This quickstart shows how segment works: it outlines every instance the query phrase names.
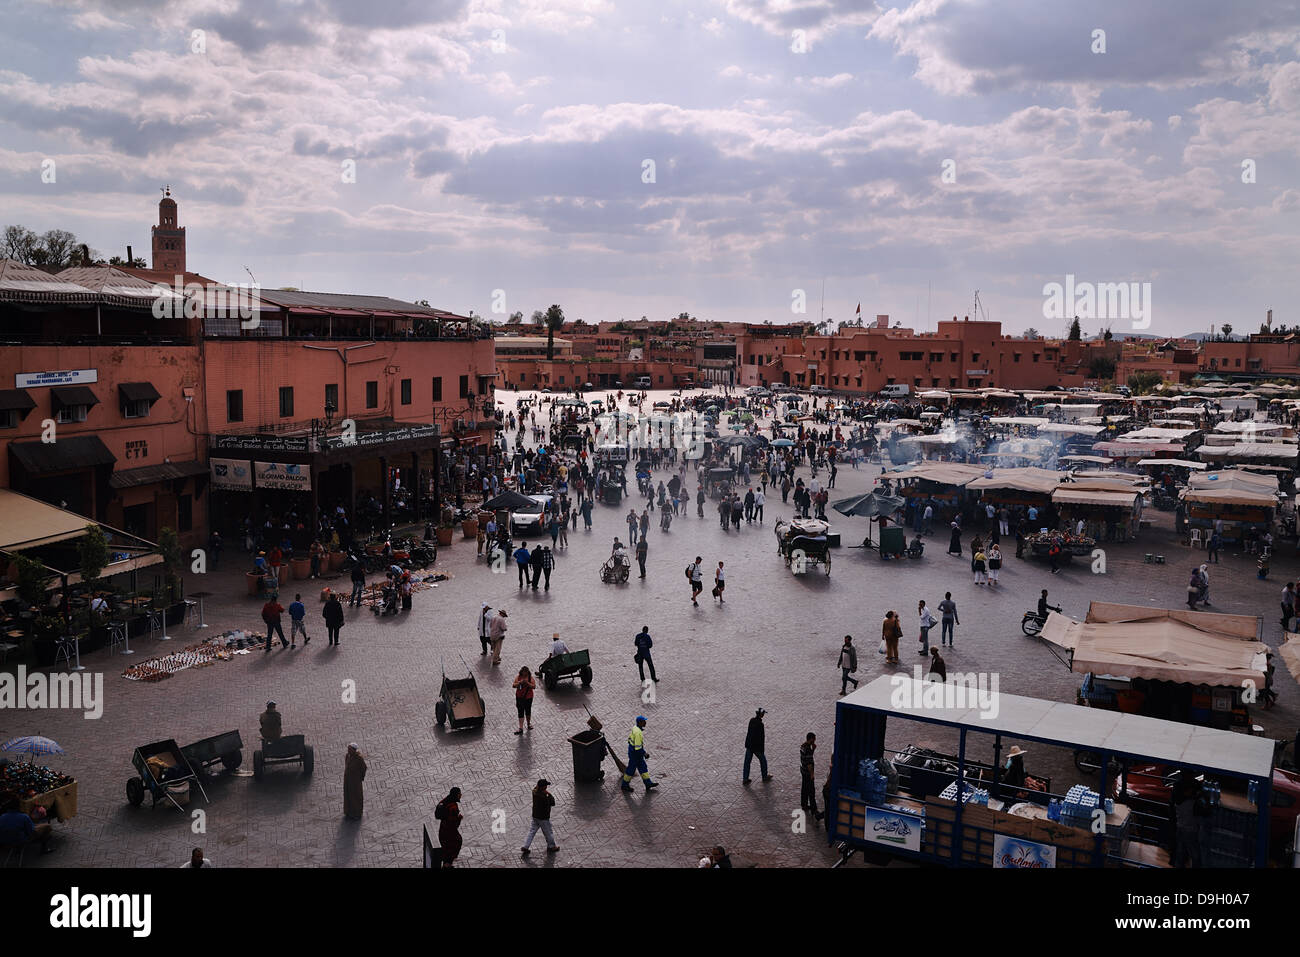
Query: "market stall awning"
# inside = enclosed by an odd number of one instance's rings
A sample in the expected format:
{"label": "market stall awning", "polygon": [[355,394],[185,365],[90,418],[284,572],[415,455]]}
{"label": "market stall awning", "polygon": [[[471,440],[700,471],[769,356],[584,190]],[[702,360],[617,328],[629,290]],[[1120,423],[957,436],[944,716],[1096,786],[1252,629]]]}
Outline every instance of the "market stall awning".
{"label": "market stall awning", "polygon": [[79,537],[85,534],[87,525],[95,524],[93,520],[8,489],[0,488],[0,551],[19,551]]}
{"label": "market stall awning", "polygon": [[1004,426],[1025,427],[1038,429],[1049,424],[1049,420],[1042,417],[1010,416],[994,416],[989,419],[990,424]]}
{"label": "market stall awning", "polygon": [[1214,431],[1222,433],[1272,433],[1288,431],[1288,427],[1278,423],[1247,421],[1240,422],[1219,422],[1214,427]]}
{"label": "market stall awning", "polygon": [[1029,741],[1071,742],[1072,747],[1210,768],[1267,780],[1273,767],[1273,741],[1266,737],[1249,735],[1030,697],[998,693],[996,710],[968,698],[957,707],[938,707],[925,697],[928,682],[896,675],[882,675],[838,701],[837,709],[868,709],[904,719],[960,723],[980,732]]}
{"label": "market stall awning", "polygon": [[1051,493],[1066,478],[1061,472],[1033,467],[997,469],[991,477],[982,476],[969,482],[966,487],[972,490],[993,489],[1008,489],[1046,495]]}
{"label": "market stall awning", "polygon": [[1136,508],[1141,497],[1136,491],[1130,490],[1077,487],[1070,485],[1063,485],[1053,491],[1051,497],[1054,504],[1088,505],[1105,507]]}
{"label": "market stall awning", "polygon": [[1040,433],[1068,435],[1079,435],[1091,437],[1095,437],[1107,430],[1102,426],[1085,424],[1049,423],[1037,427]]}
{"label": "market stall awning", "polygon": [[1187,451],[1182,443],[1175,444],[1158,441],[1104,441],[1095,443],[1093,447],[1094,451],[1120,458],[1142,457],[1162,452],[1181,454]]}
{"label": "market stall awning", "polygon": [[10,442],[9,448],[10,453],[28,473],[35,474],[59,472],[114,464],[117,459],[98,436],[70,436],[54,442]]}
{"label": "market stall awning", "polygon": [[1197,449],[1197,453],[1202,459],[1214,460],[1248,461],[1253,460],[1294,462],[1297,458],[1298,446],[1279,443],[1264,443],[1240,443],[1220,446],[1204,445]]}
{"label": "market stall awning", "polygon": [[1170,442],[1182,442],[1194,435],[1200,430],[1190,429],[1182,429],[1149,427],[1136,430],[1119,436],[1119,440],[1133,442],[1149,441]]}
{"label": "market stall awning", "polygon": [[1108,457],[1082,454],[1077,455],[1063,455],[1059,456],[1059,461],[1069,463],[1077,462],[1089,464],[1108,465],[1113,464],[1114,460]]}
{"label": "market stall awning", "polygon": [[1204,470],[1209,467],[1204,463],[1184,460],[1173,458],[1147,458],[1139,461],[1136,465],[1144,467],[1152,466],[1181,468],[1195,470]]}
{"label": "market stall awning", "polygon": [[1084,622],[1076,622],[1058,613],[1050,613],[1042,632],[1043,639],[1073,652],[1071,670],[1112,676],[1240,688],[1245,680],[1253,680],[1257,687],[1263,688],[1267,646],[1259,641],[1259,619],[1252,616],[1228,615],[1093,602]]}
{"label": "market stall awning", "polygon": [[974,479],[983,475],[985,471],[984,467],[960,463],[928,462],[918,464],[898,474],[898,479],[902,481],[921,480],[943,485],[964,486]]}
{"label": "market stall awning", "polygon": [[113,472],[109,482],[110,487],[117,489],[142,486],[164,481],[180,479],[197,475],[207,474],[209,469],[208,464],[195,461],[189,461],[178,463],[164,463]]}

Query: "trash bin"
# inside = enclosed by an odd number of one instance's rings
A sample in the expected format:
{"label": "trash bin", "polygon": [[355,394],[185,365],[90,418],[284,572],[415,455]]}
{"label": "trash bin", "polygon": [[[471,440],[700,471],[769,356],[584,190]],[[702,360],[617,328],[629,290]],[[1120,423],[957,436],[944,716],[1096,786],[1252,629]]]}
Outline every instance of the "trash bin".
{"label": "trash bin", "polygon": [[605,737],[600,731],[588,730],[568,738],[572,746],[574,774],[575,782],[592,782],[602,780],[604,772],[601,767],[606,751]]}

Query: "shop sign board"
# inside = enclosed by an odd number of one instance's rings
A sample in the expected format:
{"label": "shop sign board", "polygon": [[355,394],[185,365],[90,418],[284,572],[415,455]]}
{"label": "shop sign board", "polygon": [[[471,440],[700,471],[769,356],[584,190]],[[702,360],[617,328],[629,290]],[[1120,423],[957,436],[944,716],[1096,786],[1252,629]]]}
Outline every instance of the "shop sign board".
{"label": "shop sign board", "polygon": [[282,489],[296,491],[311,491],[310,466],[306,465],[275,463],[256,461],[253,465],[257,488]]}
{"label": "shop sign board", "polygon": [[215,488],[222,488],[251,490],[252,484],[252,471],[250,463],[245,460],[218,458],[210,458],[211,485]]}
{"label": "shop sign board", "polygon": [[29,373],[16,373],[15,378],[15,388],[33,388],[72,385],[92,384],[98,382],[97,369],[86,369],[84,370],[74,370],[52,371]]}
{"label": "shop sign board", "polygon": [[220,450],[308,452],[308,438],[300,436],[263,435],[215,435],[210,437],[209,448]]}
{"label": "shop sign board", "polygon": [[994,869],[1054,869],[1056,865],[1056,847],[1026,840],[1017,836],[994,833],[993,865]]}
{"label": "shop sign board", "polygon": [[920,816],[898,812],[890,809],[868,806],[864,809],[866,819],[864,837],[866,841],[918,852],[920,851],[922,820]]}

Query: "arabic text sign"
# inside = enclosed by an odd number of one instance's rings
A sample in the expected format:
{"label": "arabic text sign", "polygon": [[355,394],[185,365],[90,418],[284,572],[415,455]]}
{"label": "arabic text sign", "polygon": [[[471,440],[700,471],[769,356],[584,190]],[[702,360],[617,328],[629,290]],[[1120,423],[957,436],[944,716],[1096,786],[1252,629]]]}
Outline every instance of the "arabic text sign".
{"label": "arabic text sign", "polygon": [[16,373],[15,378],[15,388],[30,388],[71,385],[76,384],[92,384],[98,381],[97,370],[93,369],[71,370],[26,373]]}
{"label": "arabic text sign", "polygon": [[298,491],[309,491],[311,487],[310,466],[306,465],[259,462],[254,462],[254,471],[257,487],[262,488],[284,489]]}
{"label": "arabic text sign", "polygon": [[869,806],[865,810],[866,821],[864,837],[867,841],[919,852],[921,840],[922,817]]}
{"label": "arabic text sign", "polygon": [[218,458],[210,458],[211,485],[215,488],[226,488],[252,490],[252,470],[249,462],[245,460]]}
{"label": "arabic text sign", "polygon": [[993,868],[998,869],[1054,869],[1056,865],[1056,850],[1054,846],[1029,841],[1019,837],[995,833],[993,849]]}

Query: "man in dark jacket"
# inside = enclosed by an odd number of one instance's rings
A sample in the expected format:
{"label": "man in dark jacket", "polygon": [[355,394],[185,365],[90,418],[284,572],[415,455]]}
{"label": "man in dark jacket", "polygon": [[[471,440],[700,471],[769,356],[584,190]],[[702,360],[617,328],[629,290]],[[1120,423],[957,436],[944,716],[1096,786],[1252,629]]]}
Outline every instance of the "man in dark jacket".
{"label": "man in dark jacket", "polygon": [[543,546],[539,545],[533,548],[529,559],[529,563],[531,570],[531,588],[536,591],[542,577],[543,563]]}
{"label": "man in dark jacket", "polygon": [[348,605],[360,607],[366,583],[366,576],[362,561],[358,558],[354,558],[350,574],[352,589]]}
{"label": "man in dark jacket", "polygon": [[642,630],[634,637],[634,644],[636,648],[635,658],[638,665],[641,682],[645,681],[645,668],[649,667],[652,681],[658,682],[651,653],[653,642],[648,631],[648,626],[643,626]]}
{"label": "man in dark jacket", "polygon": [[750,719],[745,740],[745,754],[742,783],[747,785],[751,783],[750,774],[752,760],[755,755],[759,758],[762,781],[766,782],[772,779],[768,772],[768,767],[765,754],[765,729],[762,719],[766,712],[763,708],[758,708],[754,717]]}
{"label": "man in dark jacket", "polygon": [[[544,546],[540,549],[541,555],[541,571],[544,576],[545,581],[544,590],[549,590],[549,584],[551,573],[555,567],[554,556],[549,546]],[[536,578],[534,578],[533,587],[536,588]]]}
{"label": "man in dark jacket", "polygon": [[549,781],[544,778],[539,780],[532,794],[532,819],[530,829],[520,852],[525,857],[529,855],[531,844],[538,830],[542,831],[547,841],[547,853],[554,853],[560,849],[555,841],[550,819],[551,811],[556,802],[554,796],[548,792]]}
{"label": "man in dark jacket", "polygon": [[801,797],[801,807],[812,812],[814,817],[814,821],[819,821],[824,817],[824,813],[819,810],[816,802],[815,779],[815,762],[814,757],[816,746],[816,733],[809,732],[806,736],[806,740],[800,747]]}
{"label": "man in dark jacket", "polygon": [[325,605],[322,613],[327,629],[328,640],[329,645],[338,645],[340,630],[344,623],[344,615],[341,603],[336,592],[331,594]]}

